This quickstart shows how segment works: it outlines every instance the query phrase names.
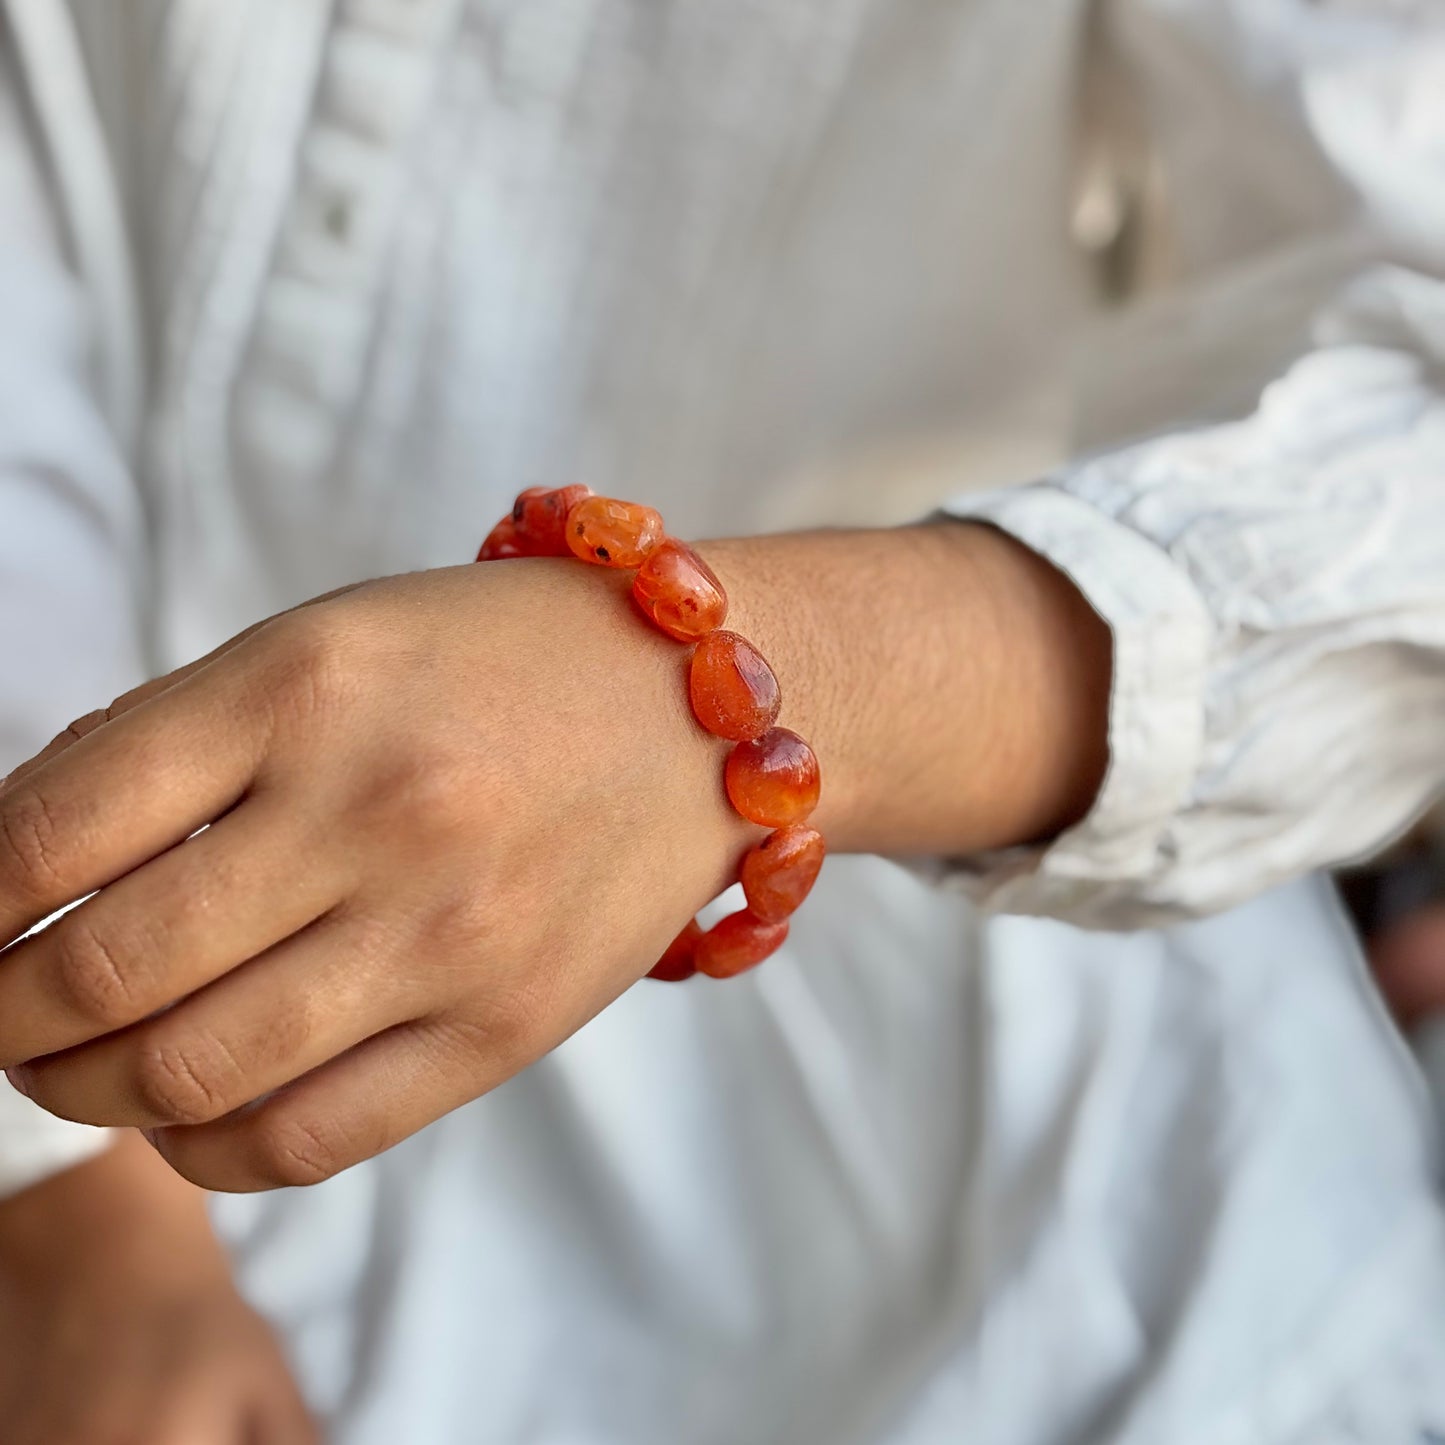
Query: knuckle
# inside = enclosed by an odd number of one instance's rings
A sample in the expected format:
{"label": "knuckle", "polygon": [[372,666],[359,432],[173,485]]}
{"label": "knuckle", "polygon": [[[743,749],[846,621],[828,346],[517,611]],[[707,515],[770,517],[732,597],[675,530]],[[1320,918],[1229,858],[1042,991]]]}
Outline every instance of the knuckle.
{"label": "knuckle", "polygon": [[474,1000],[463,1009],[433,1021],[428,1031],[431,1044],[447,1067],[474,1067],[480,1064],[514,1067],[540,1053],[549,1011],[546,988],[536,979],[489,991],[484,999]]}
{"label": "knuckle", "polygon": [[[415,932],[405,917],[390,916],[368,909],[339,908],[312,926],[327,952],[330,967],[344,967],[351,977],[373,981],[388,977],[388,970],[403,967]],[[335,998],[325,988],[302,992],[288,1002],[288,1016],[284,1030],[272,1030],[270,1042],[279,1048],[299,1049],[318,1033],[323,1032],[329,1019],[335,1016]]]}
{"label": "knuckle", "polygon": [[450,838],[477,829],[476,797],[480,794],[469,774],[468,761],[435,744],[421,747],[391,765],[377,778],[372,800],[376,808],[392,819],[402,819],[429,838]]}
{"label": "knuckle", "polygon": [[64,871],[61,861],[60,831],[54,809],[39,791],[24,789],[0,808],[0,853],[23,887],[34,894],[47,895],[64,886]]}
{"label": "knuckle", "polygon": [[288,719],[301,725],[331,715],[351,699],[355,689],[356,646],[350,630],[325,607],[312,607],[275,619],[264,630],[272,635],[276,649],[275,669],[268,691],[274,706]]}
{"label": "knuckle", "polygon": [[476,800],[478,793],[473,784],[471,762],[446,751],[438,751],[420,758],[413,782],[412,803],[432,828],[448,834],[477,827]]}
{"label": "knuckle", "polygon": [[142,1010],[136,996],[136,982],[120,948],[80,914],[84,910],[78,910],[75,919],[54,925],[57,931],[54,975],[55,985],[63,1000],[76,1015],[90,1023],[106,1028],[116,1028],[132,1022]]}
{"label": "knuckle", "polygon": [[513,987],[491,1003],[489,1026],[494,1048],[503,1059],[512,1060],[528,1057],[535,1052],[549,1011],[548,992],[537,977],[522,985]]}
{"label": "knuckle", "polygon": [[[448,888],[441,889],[424,917],[425,934],[439,947],[471,961],[484,953],[496,953],[498,936],[511,909],[478,887],[478,878],[486,876],[484,865],[478,862],[472,874]],[[475,858],[475,853],[468,853],[469,860]]]}
{"label": "knuckle", "polygon": [[221,1074],[204,1050],[175,1043],[159,1042],[143,1049],[136,1066],[135,1091],[148,1115],[168,1125],[191,1125],[209,1122],[228,1112],[231,1106]]}
{"label": "knuckle", "polygon": [[264,1183],[272,1187],[307,1187],[324,1182],[339,1173],[347,1164],[339,1142],[330,1137],[326,1131],[300,1118],[287,1118],[275,1122],[260,1135],[257,1152],[257,1172]]}

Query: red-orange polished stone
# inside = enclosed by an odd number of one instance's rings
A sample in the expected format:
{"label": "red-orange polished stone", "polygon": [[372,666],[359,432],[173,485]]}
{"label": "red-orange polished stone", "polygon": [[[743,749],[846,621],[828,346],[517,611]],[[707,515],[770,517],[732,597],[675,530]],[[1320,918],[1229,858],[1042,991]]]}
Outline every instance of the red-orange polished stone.
{"label": "red-orange polished stone", "polygon": [[716,979],[731,978],[754,967],[775,952],[788,935],[789,922],[767,923],[757,918],[749,911],[744,910],[726,916],[703,935],[696,945],[695,959],[697,971]]}
{"label": "red-orange polished stone", "polygon": [[692,976],[696,971],[695,957],[697,945],[704,935],[700,925],[693,918],[668,947],[659,961],[649,972],[648,977],[669,982],[682,981]]}
{"label": "red-orange polished stone", "polygon": [[719,629],[704,636],[698,643],[691,662],[689,687],[692,709],[698,722],[710,733],[736,742],[758,738],[775,722],[781,707],[781,689],[771,667],[753,645],[736,633]]}
{"label": "red-orange polished stone", "polygon": [[573,507],[567,518],[566,535],[570,550],[582,560],[614,568],[637,569],[664,539],[663,520],[658,512],[643,505],[594,496],[582,500]]}
{"label": "red-orange polished stone", "polygon": [[765,922],[781,922],[795,912],[813,887],[825,857],[826,845],[822,833],[804,824],[795,824],[773,832],[744,856],[739,874],[750,912]]}
{"label": "red-orange polished stone", "polygon": [[572,507],[592,494],[589,487],[578,484],[555,489],[531,488],[520,494],[514,504],[512,516],[518,544],[530,556],[566,557],[571,555],[566,534],[566,525]]}
{"label": "red-orange polished stone", "polygon": [[689,545],[668,537],[644,561],[633,582],[632,595],[638,606],[657,627],[678,641],[693,641],[720,627],[726,617],[727,599],[721,583],[706,562]]}
{"label": "red-orange polished stone", "polygon": [[476,560],[479,562],[521,557],[527,555],[517,540],[515,525],[510,515],[501,520],[487,536],[478,552]]}
{"label": "red-orange polished stone", "polygon": [[816,755],[804,739],[788,729],[774,727],[755,740],[738,743],[725,763],[725,788],[734,807],[742,816],[764,827],[779,828],[806,820],[818,802],[821,786],[820,771]]}

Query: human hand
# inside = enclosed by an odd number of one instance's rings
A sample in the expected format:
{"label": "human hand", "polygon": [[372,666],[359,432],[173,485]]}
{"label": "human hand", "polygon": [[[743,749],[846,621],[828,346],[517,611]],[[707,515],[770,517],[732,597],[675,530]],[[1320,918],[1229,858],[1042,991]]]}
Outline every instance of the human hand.
{"label": "human hand", "polygon": [[210,657],[77,724],[0,789],[0,941],[14,938],[64,904],[98,893],[0,956],[0,1060],[20,1088],[53,1113],[90,1123],[140,1126],[179,1173],[211,1189],[245,1190],[316,1182],[379,1151],[502,1081],[553,1047],[644,974],[691,914],[725,884],[743,846],[760,833],[731,814],[721,788],[718,745],[687,714],[684,651],[638,621],[620,575],[556,560],[424,572],[360,586],[272,620]]}
{"label": "human hand", "polygon": [[1366,940],[1368,956],[1384,997],[1401,1026],[1408,1028],[1445,1009],[1445,904],[1435,903],[1413,909]]}
{"label": "human hand", "polygon": [[[694,725],[686,699],[687,652],[637,619],[623,574],[564,561],[518,560],[366,583],[271,620],[210,657],[82,720],[0,786],[0,944],[97,888],[78,908],[0,954],[0,1065],[39,1103],[66,1118],[142,1126],[180,1173],[211,1188],[241,1190],[314,1182],[381,1150],[515,1073],[566,1037],[647,971],[690,916],[731,880],[745,846],[763,836],[728,807],[720,778],[726,746]],[[733,599],[728,624],[755,640],[785,682],[784,721],[816,745],[827,780],[813,821],[836,851],[955,855],[1047,838],[1083,815],[1104,774],[1111,653],[1109,631],[1074,586],[1045,562],[990,527],[955,525],[711,542],[704,553]]]}
{"label": "human hand", "polygon": [[5,1445],[314,1445],[319,1439],[273,1336],[235,1291],[224,1254],[210,1231],[201,1194],[173,1173],[133,1134],[103,1155],[0,1202],[0,1417]]}

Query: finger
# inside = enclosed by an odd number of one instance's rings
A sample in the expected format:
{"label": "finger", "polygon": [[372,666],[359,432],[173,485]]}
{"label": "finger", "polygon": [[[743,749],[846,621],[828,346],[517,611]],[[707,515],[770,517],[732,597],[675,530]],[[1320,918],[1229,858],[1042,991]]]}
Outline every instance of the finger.
{"label": "finger", "polygon": [[0,779],[0,792],[23,779],[36,769],[109,720],[120,700],[105,709],[92,712],[74,721],[58,734],[39,752]]}
{"label": "finger", "polygon": [[322,848],[298,825],[280,795],[262,792],[210,826],[121,879],[0,955],[0,1065],[8,1067],[75,1046],[143,1020],[309,925],[336,906],[351,887],[345,851]]}
{"label": "finger", "polygon": [[225,647],[193,663],[145,683],[118,697],[107,707],[90,712],[72,722],[58,734],[37,754],[11,771],[0,783],[0,789],[8,788],[23,781],[26,777],[102,726],[163,692],[203,668],[233,645],[229,642]]}
{"label": "finger", "polygon": [[505,1050],[493,1054],[490,1063],[479,1071],[476,1039],[469,1031],[435,1021],[415,1021],[376,1036],[255,1107],[208,1124],[162,1130],[146,1135],[171,1166],[201,1188],[229,1192],[246,1192],[316,1184],[395,1145],[445,1113],[471,1100],[517,1070],[521,1060],[504,1061]]}
{"label": "finger", "polygon": [[36,770],[96,730],[196,673],[232,649],[264,624],[258,623],[200,659],[142,684],[119,696],[106,707],[89,713],[71,723],[51,740],[40,752],[18,766],[0,781],[0,791],[19,783]]}
{"label": "finger", "polygon": [[416,985],[391,964],[409,941],[343,908],[212,984],[173,1009],[121,1033],[35,1063],[18,1073],[25,1093],[52,1113],[85,1123],[150,1128],[203,1124],[229,1113],[301,1077],[417,1011]]}
{"label": "finger", "polygon": [[265,746],[268,718],[262,689],[241,669],[222,674],[204,669],[92,732],[0,794],[0,943],[8,942],[56,910],[109,883],[180,841],[234,805],[249,786]]}
{"label": "finger", "polygon": [[[145,682],[118,697],[106,708],[93,711],[76,720],[49,742],[41,752],[19,765],[0,780],[0,792],[22,781],[30,774],[100,727],[183,681],[222,657],[263,627],[272,619],[266,619],[245,629],[206,655],[157,678]],[[352,583],[307,601],[290,610],[295,611],[331,600],[354,590],[364,584]]]}

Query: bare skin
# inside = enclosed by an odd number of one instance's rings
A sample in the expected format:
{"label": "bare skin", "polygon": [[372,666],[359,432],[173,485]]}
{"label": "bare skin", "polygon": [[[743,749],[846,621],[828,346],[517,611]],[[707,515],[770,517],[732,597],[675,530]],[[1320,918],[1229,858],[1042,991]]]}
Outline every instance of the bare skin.
{"label": "bare skin", "polygon": [[226,1259],[209,1228],[201,1193],[169,1171],[139,1137],[132,1135],[98,1158],[0,1202],[0,1413],[6,1445],[315,1445],[319,1440],[267,1325],[238,1297]]}
{"label": "bare skin", "polygon": [[1445,1008],[1445,904],[1433,904],[1405,916],[1368,941],[1368,953],[1383,995],[1402,1026],[1410,1027]]}
{"label": "bare skin", "polygon": [[[79,908],[0,955],[0,1063],[32,1098],[65,1118],[143,1128],[176,1171],[209,1189],[244,1190],[313,1183],[382,1150],[538,1059],[639,979],[690,915],[727,883],[755,830],[732,815],[719,785],[724,746],[697,729],[685,708],[684,652],[637,619],[622,577],[569,562],[512,561],[371,582],[275,619],[204,661],[81,721],[0,788],[0,943],[95,890]],[[1109,634],[1072,586],[1032,554],[986,527],[942,527],[721,542],[704,548],[735,599],[730,624],[757,640],[785,683],[784,721],[814,740],[826,781],[816,821],[839,851],[960,852],[1047,837],[1086,811],[1106,765]]]}

